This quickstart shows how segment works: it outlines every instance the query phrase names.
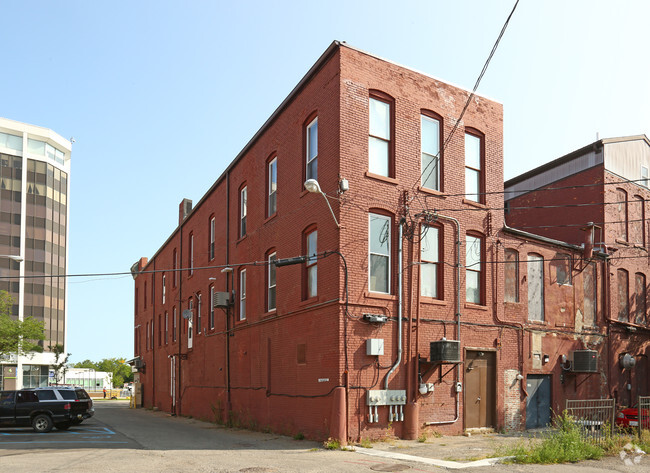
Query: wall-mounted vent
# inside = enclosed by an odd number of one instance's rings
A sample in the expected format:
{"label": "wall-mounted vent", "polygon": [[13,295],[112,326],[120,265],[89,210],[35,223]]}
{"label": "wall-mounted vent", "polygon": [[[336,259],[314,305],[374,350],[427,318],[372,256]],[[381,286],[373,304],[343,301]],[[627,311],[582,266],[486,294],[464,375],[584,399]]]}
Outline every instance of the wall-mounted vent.
{"label": "wall-mounted vent", "polygon": [[571,370],[574,372],[578,372],[593,373],[598,372],[598,355],[597,351],[593,350],[576,350],[572,352],[572,359]]}
{"label": "wall-mounted vent", "polygon": [[430,362],[451,362],[456,363],[460,362],[460,342],[452,340],[442,340],[438,341],[430,342]]}
{"label": "wall-mounted vent", "polygon": [[217,308],[226,308],[230,306],[230,294],[227,292],[215,292],[214,295],[214,307]]}

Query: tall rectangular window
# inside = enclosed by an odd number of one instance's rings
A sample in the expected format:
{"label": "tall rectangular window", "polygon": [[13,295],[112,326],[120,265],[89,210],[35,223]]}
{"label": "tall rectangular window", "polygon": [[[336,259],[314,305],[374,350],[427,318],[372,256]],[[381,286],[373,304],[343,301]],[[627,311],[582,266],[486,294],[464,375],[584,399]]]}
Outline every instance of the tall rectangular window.
{"label": "tall rectangular window", "polygon": [[177,311],[176,307],[173,308],[172,325],[172,341],[176,343],[177,337],[178,322],[177,315]]}
{"label": "tall rectangular window", "polygon": [[277,259],[276,252],[268,254],[268,259],[267,290],[267,311],[272,311],[276,309],[276,266],[274,263]]}
{"label": "tall rectangular window", "polygon": [[268,163],[268,200],[267,217],[269,217],[276,213],[277,209],[277,156]]}
{"label": "tall rectangular window", "polygon": [[618,320],[627,322],[629,319],[629,301],[628,297],[629,293],[629,276],[627,271],[623,269],[618,269],[617,273],[618,297]]}
{"label": "tall rectangular window", "polygon": [[193,275],[194,271],[194,236],[192,232],[189,237],[189,276]]}
{"label": "tall rectangular window", "polygon": [[209,259],[212,260],[215,258],[215,217],[210,218],[210,224],[209,233],[210,237],[209,244]]}
{"label": "tall rectangular window", "polygon": [[517,250],[507,249],[505,251],[504,280],[504,302],[519,302],[519,267],[518,254]]}
{"label": "tall rectangular window", "polygon": [[246,236],[247,226],[247,188],[245,185],[240,191],[240,238]]}
{"label": "tall rectangular window", "polygon": [[196,333],[199,334],[201,333],[202,323],[202,297],[200,293],[197,293],[196,298],[197,296],[197,307],[196,328]]}
{"label": "tall rectangular window", "polygon": [[193,348],[193,342],[194,310],[194,298],[189,298],[188,308],[190,312],[190,316],[187,320],[187,328],[188,342],[187,349]]}
{"label": "tall rectangular window", "polygon": [[145,279],[144,284],[144,308],[146,311],[147,307],[147,297],[148,293],[147,286],[147,282]]}
{"label": "tall rectangular window", "polygon": [[528,316],[529,320],[544,322],[544,261],[541,255],[530,253],[528,256],[527,266],[528,270],[527,278],[528,282]]}
{"label": "tall rectangular window", "polygon": [[476,236],[466,235],[466,302],[480,304],[483,302],[482,285],[482,239]]}
{"label": "tall rectangular window", "polygon": [[246,281],[246,269],[241,269],[239,276],[239,320],[246,320],[246,285],[247,287]]}
{"label": "tall rectangular window", "polygon": [[162,276],[162,304],[165,304],[166,298],[166,277],[164,273]]}
{"label": "tall rectangular window", "polygon": [[306,254],[308,257],[306,261],[306,298],[316,297],[317,295],[317,229],[307,233],[305,238]]}
{"label": "tall rectangular window", "polygon": [[646,317],[646,279],[644,273],[636,273],[635,278],[635,323],[641,325],[645,325]]}
{"label": "tall rectangular window", "polygon": [[318,165],[318,118],[316,118],[310,122],[306,129],[306,179],[311,179],[318,180],[318,175],[317,171]]}
{"label": "tall rectangular window", "polygon": [[165,317],[164,321],[165,325],[164,332],[164,343],[167,344],[168,344],[169,323],[169,321],[168,313],[166,310],[165,312]]}
{"label": "tall rectangular window", "polygon": [[642,165],[641,168],[641,179],[640,183],[641,185],[646,187],[650,187],[649,183],[649,179],[650,175],[648,167]]}
{"label": "tall rectangular window", "polygon": [[438,191],[441,191],[440,180],[440,122],[433,118],[421,114],[421,169],[422,187]]}
{"label": "tall rectangular window", "polygon": [[624,189],[620,189],[616,189],[618,215],[619,225],[619,229],[617,237],[624,241],[628,241],[628,201],[627,203],[628,195]]}
{"label": "tall rectangular window", "polygon": [[391,251],[391,218],[386,216],[374,214],[369,214],[369,290],[373,292],[377,292],[389,294],[391,289],[390,284]]}
{"label": "tall rectangular window", "polygon": [[390,170],[391,125],[391,112],[389,103],[371,97],[369,101],[370,116],[369,119],[369,172],[383,176],[389,176]]}
{"label": "tall rectangular window", "polygon": [[178,257],[176,248],[174,248],[173,251],[173,288],[177,287]]}
{"label": "tall rectangular window", "polygon": [[589,263],[588,265],[582,273],[583,279],[583,305],[584,323],[586,326],[593,327],[596,325],[596,310],[597,294],[596,267],[594,263]]}
{"label": "tall rectangular window", "polygon": [[421,277],[420,285],[421,289],[421,296],[435,298],[439,298],[440,284],[440,266],[439,253],[440,247],[439,228],[427,225],[421,225],[420,252],[420,257],[421,263],[420,267]]}
{"label": "tall rectangular window", "polygon": [[556,274],[556,281],[558,285],[572,285],[571,273],[572,267],[571,260],[571,256],[567,254],[562,254],[558,253],[555,257],[553,262],[553,266],[555,270]]}
{"label": "tall rectangular window", "polygon": [[215,302],[215,293],[214,286],[210,286],[210,300],[209,321],[209,329],[214,329],[215,325],[215,310],[214,306]]}
{"label": "tall rectangular window", "polygon": [[465,195],[466,199],[478,202],[483,202],[482,185],[482,139],[478,136],[467,133],[465,135]]}

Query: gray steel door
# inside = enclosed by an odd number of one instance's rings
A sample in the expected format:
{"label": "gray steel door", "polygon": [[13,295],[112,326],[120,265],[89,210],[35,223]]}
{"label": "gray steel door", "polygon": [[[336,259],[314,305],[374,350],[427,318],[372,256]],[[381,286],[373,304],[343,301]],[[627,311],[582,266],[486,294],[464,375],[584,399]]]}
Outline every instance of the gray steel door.
{"label": "gray steel door", "polygon": [[526,411],[526,429],[544,427],[550,423],[551,419],[551,381],[549,375],[531,375],[527,375],[527,391],[528,393]]}

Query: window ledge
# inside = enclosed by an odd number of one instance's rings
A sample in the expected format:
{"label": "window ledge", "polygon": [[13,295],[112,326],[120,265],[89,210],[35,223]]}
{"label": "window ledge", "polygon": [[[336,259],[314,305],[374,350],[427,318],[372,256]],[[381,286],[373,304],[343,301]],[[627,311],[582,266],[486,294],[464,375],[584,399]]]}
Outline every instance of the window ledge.
{"label": "window ledge", "polygon": [[486,311],[488,310],[488,307],[484,305],[468,302],[467,301],[464,305],[465,308],[468,309],[472,309]]}
{"label": "window ledge", "polygon": [[235,326],[241,325],[246,323],[247,321],[247,319],[245,318],[240,320],[235,320]]}
{"label": "window ledge", "polygon": [[395,185],[399,185],[399,181],[397,179],[372,173],[370,171],[366,171],[365,176],[369,178],[381,181],[387,183]]}
{"label": "window ledge", "polygon": [[626,240],[618,238],[616,238],[615,241],[616,243],[621,244],[627,246],[629,246],[629,242]]}
{"label": "window ledge", "polygon": [[548,323],[545,321],[527,320],[528,325],[529,324],[541,326],[548,326]]}
{"label": "window ledge", "polygon": [[271,215],[266,218],[263,222],[263,224],[265,224],[274,219],[277,217],[277,211]]}
{"label": "window ledge", "polygon": [[486,205],[478,202],[463,198],[462,201],[463,203],[480,209],[484,209],[487,210],[488,208]]}
{"label": "window ledge", "polygon": [[418,186],[418,191],[427,194],[445,199],[448,198],[446,194],[440,191],[435,190],[421,186]]}
{"label": "window ledge", "polygon": [[395,295],[376,292],[366,291],[363,295],[367,298],[375,299],[388,300],[397,300],[397,296]]}
{"label": "window ledge", "polygon": [[319,302],[319,297],[317,296],[316,296],[300,301],[297,306],[301,307]]}
{"label": "window ledge", "polygon": [[243,235],[245,236],[239,238],[236,242],[236,246],[237,245],[244,241],[245,239],[246,241],[247,235]]}
{"label": "window ledge", "polygon": [[427,304],[431,305],[446,306],[448,305],[447,301],[439,299],[429,297],[425,296],[421,296],[420,303]]}
{"label": "window ledge", "polygon": [[269,317],[277,314],[277,309],[273,309],[273,310],[268,311],[262,314],[262,317]]}

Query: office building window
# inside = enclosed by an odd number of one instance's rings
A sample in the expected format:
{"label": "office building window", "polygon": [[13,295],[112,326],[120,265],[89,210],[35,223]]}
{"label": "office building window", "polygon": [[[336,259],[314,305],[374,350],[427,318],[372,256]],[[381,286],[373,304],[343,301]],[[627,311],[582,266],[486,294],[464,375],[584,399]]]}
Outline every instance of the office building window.
{"label": "office building window", "polygon": [[306,127],[306,179],[312,179],[317,180],[318,178],[318,118],[314,118]]}
{"label": "office building window", "polygon": [[245,269],[242,269],[239,274],[239,320],[246,320],[246,284],[247,286],[246,276],[247,274]]}
{"label": "office building window", "polygon": [[392,134],[391,125],[391,103],[386,100],[370,97],[369,102],[369,171],[375,174],[387,177],[391,175]]}
{"label": "office building window", "polygon": [[441,298],[441,293],[440,262],[440,243],[441,245],[440,230],[438,227],[427,225],[421,225],[420,252],[420,269],[421,279],[420,283],[421,293],[422,297]]}
{"label": "office building window", "polygon": [[483,141],[482,136],[478,134],[466,132],[465,137],[465,196],[467,200],[484,203],[484,197],[483,154]]}
{"label": "office building window", "polygon": [[441,191],[441,165],[440,149],[441,129],[439,120],[427,115],[421,115],[421,183],[422,187],[438,191]]}
{"label": "office building window", "polygon": [[483,275],[482,271],[483,265],[482,257],[483,253],[483,241],[482,237],[466,235],[466,302],[478,304],[483,304]]}
{"label": "office building window", "polygon": [[275,214],[277,210],[277,157],[274,157],[268,164],[267,170],[268,174],[268,179],[267,183],[268,187],[267,218]]}
{"label": "office building window", "polygon": [[240,235],[240,239],[246,235],[247,227],[247,188],[245,185],[240,191]]}
{"label": "office building window", "polygon": [[369,216],[369,290],[373,292],[385,293],[386,294],[390,293],[391,243],[391,218],[387,216],[371,213]]}
{"label": "office building window", "polygon": [[277,259],[276,252],[274,251],[269,253],[267,259],[267,311],[272,311],[276,309],[276,267],[274,263]]}

